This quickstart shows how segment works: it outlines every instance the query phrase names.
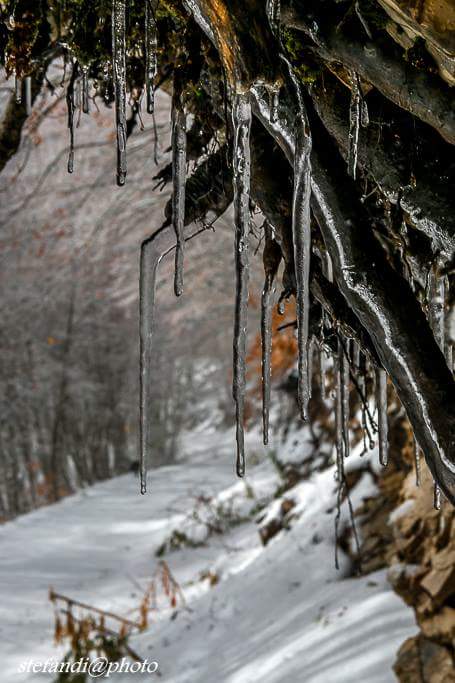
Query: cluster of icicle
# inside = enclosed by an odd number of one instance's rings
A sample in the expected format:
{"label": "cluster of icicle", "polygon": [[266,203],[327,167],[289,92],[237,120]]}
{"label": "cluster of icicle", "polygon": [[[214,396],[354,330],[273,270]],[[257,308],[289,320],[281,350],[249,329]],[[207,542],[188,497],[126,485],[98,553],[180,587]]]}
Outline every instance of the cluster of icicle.
{"label": "cluster of icicle", "polygon": [[[238,88],[232,96],[232,121],[234,136],[232,165],[233,169],[236,285],[233,350],[233,397],[236,409],[237,475],[245,474],[245,452],[244,435],[249,267],[250,195],[250,133],[252,116],[249,90]],[[308,420],[308,404],[311,397],[312,345],[309,335],[309,283],[311,248],[310,208],[311,186],[311,137],[301,91],[290,64],[284,59],[294,88],[297,107],[294,136],[294,180],[292,210],[292,230],[295,266],[298,350],[298,402],[302,419]],[[360,398],[365,449],[374,447],[373,434],[378,432],[379,462],[386,467],[388,460],[387,375],[383,368],[370,369],[368,359],[354,340],[348,339],[336,327],[337,349],[334,359],[337,475],[341,486],[344,481],[344,458],[349,455],[350,385],[354,385]],[[176,69],[172,103],[172,225],[176,236],[174,290],[177,297],[183,293],[183,277],[186,159],[186,118],[183,100],[183,84]],[[112,0],[112,71],[115,101],[117,145],[117,184],[124,185],[127,173],[126,154],[126,0]],[[263,430],[264,445],[268,443],[271,384],[272,315],[274,302],[276,269],[266,270],[261,307]],[[452,348],[445,338],[445,307],[447,278],[440,274],[441,266],[439,262],[430,270],[428,280],[428,316],[435,335],[452,371]],[[349,116],[348,171],[354,179],[356,175],[359,127],[368,125],[368,109],[362,93],[358,75],[354,71],[351,75],[351,100]],[[74,169],[74,115],[77,108],[89,112],[88,68],[75,63],[67,89],[68,127],[70,132],[69,173]],[[157,69],[157,28],[151,0],[146,0],[145,30],[145,92],[147,113],[154,112],[154,81]],[[277,122],[279,114],[279,84],[266,85],[271,95],[270,121]],[[273,32],[279,30],[280,0],[268,0],[267,12]],[[377,424],[373,419],[368,402],[366,377],[374,377],[377,412]],[[319,351],[322,398],[327,400],[326,353],[321,343]],[[141,454],[141,493],[146,492],[146,444],[143,439]],[[333,272],[330,257],[322,254],[325,278],[333,282]],[[141,393],[141,426],[143,431],[150,405]],[[274,227],[265,222],[265,250],[273,243]],[[25,78],[25,93],[27,110],[31,109],[31,78]],[[420,485],[420,448],[415,444],[416,481]],[[150,299],[152,319],[146,323],[151,327],[153,322],[154,291],[145,291],[140,295]],[[23,84],[16,80],[16,96],[20,102]],[[435,506],[439,509],[441,496],[435,484]],[[329,328],[328,316],[323,312],[322,328]],[[109,77],[109,64],[106,68],[106,81]],[[143,377],[142,381],[149,382],[151,377]]]}
{"label": "cluster of icicle", "polygon": [[[107,63],[104,70],[105,90],[106,103],[109,103],[109,84],[112,70],[112,75],[115,103],[117,158],[117,183],[120,187],[125,184],[127,172],[126,150],[127,128],[126,112],[127,108],[126,83],[126,0],[112,0],[112,64]],[[72,173],[74,169],[74,114],[78,110],[84,113],[89,113],[89,67],[74,61],[66,95],[70,144],[68,163],[68,172]],[[154,9],[151,0],[145,0],[145,24],[144,28],[145,56],[145,86],[146,110],[150,115],[154,113],[154,81],[157,71],[157,28]]]}
{"label": "cluster of icicle", "polygon": [[[426,296],[428,304],[428,318],[436,340],[445,355],[449,369],[453,372],[453,353],[452,346],[445,336],[445,315],[448,278],[440,273],[444,266],[439,260],[429,269]],[[352,179],[356,178],[358,152],[359,133],[360,127],[367,127],[369,123],[368,107],[363,95],[359,77],[353,70],[350,75],[351,87],[351,96],[349,112],[348,153],[347,163],[348,172]],[[386,450],[387,446],[387,379],[385,371],[381,369],[377,373],[376,383],[377,389],[379,445],[380,461],[383,465],[387,464]],[[421,472],[421,449],[414,438],[414,453],[416,477],[416,484],[420,486]],[[434,507],[439,510],[441,506],[441,491],[435,482],[434,489]],[[383,407],[385,401],[385,412]]]}

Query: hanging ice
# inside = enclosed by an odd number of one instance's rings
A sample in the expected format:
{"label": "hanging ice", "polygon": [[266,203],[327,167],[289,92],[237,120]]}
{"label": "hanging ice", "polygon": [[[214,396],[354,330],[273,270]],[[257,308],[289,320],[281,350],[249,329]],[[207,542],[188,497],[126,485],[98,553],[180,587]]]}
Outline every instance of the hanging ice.
{"label": "hanging ice", "polygon": [[[453,347],[451,341],[450,334],[446,335],[444,330],[444,352],[448,367],[451,373],[453,373]],[[450,301],[449,282],[450,282],[448,276],[444,276],[444,306],[443,310],[444,318],[444,328],[445,326],[445,302]]]}
{"label": "hanging ice", "polygon": [[313,368],[313,363],[315,347],[315,340],[314,336],[309,339],[308,348],[308,376],[309,398],[313,397],[312,396],[312,390]]}
{"label": "hanging ice", "polygon": [[320,383],[321,397],[324,401],[328,398],[326,388],[326,383],[325,379],[326,371],[326,362],[324,350],[321,343],[319,346],[319,367]]}
{"label": "hanging ice", "polygon": [[272,85],[266,85],[266,89],[268,93],[269,99],[269,103],[270,119],[271,123],[276,123],[279,119],[279,97],[281,86],[281,82],[277,82]]}
{"label": "hanging ice", "polygon": [[421,481],[421,451],[419,446],[414,436],[414,460],[415,470],[416,486],[420,487]]}
{"label": "hanging ice", "polygon": [[387,409],[387,374],[385,370],[379,367],[376,372],[376,398],[378,414],[378,430],[379,452],[379,460],[381,465],[385,467],[388,462],[388,432]]}
{"label": "hanging ice", "polygon": [[[434,334],[435,339],[443,353],[445,352],[447,357],[447,352],[445,342],[445,312],[446,290],[446,277],[441,275],[440,271],[443,265],[441,261],[437,260],[431,267],[428,274],[428,286],[427,293],[429,322]],[[441,506],[441,492],[438,485],[434,483],[434,505],[435,509],[439,510]]]}
{"label": "hanging ice", "polygon": [[309,286],[311,243],[310,207],[311,185],[311,168],[310,163],[311,139],[307,122],[304,116],[301,114],[297,116],[295,131],[294,181],[292,209],[292,225],[296,281],[296,294],[298,337],[298,398],[301,415],[305,421],[308,417],[308,403],[310,395],[309,376],[308,341],[309,319]]}
{"label": "hanging ice", "polygon": [[17,104],[21,104],[22,100],[22,83],[21,79],[16,76],[15,77],[15,100]]}
{"label": "hanging ice", "polygon": [[343,433],[343,390],[342,367],[342,358],[343,352],[339,338],[338,340],[338,352],[336,360],[334,364],[335,368],[336,398],[335,396],[335,420],[336,442],[337,468],[337,478],[339,483],[341,483],[343,472],[344,442],[345,444]]}
{"label": "hanging ice", "polygon": [[68,173],[73,173],[74,169],[74,114],[75,110],[74,93],[74,87],[78,69],[76,62],[72,67],[72,71],[66,94],[67,112],[67,126],[69,130],[70,141],[67,167]]}
{"label": "hanging ice", "polygon": [[157,27],[154,8],[152,4],[152,0],[146,0],[145,13],[145,63],[146,109],[149,114],[153,114],[154,110],[154,81],[157,71]]}
{"label": "hanging ice", "polygon": [[103,69],[103,89],[104,101],[107,107],[110,103],[110,84],[111,80],[110,75],[110,70],[111,66],[109,62],[105,62]]}
{"label": "hanging ice", "polygon": [[[324,400],[328,398],[326,383],[326,359],[322,345],[321,344],[319,357],[320,367],[320,374],[321,396]],[[331,259],[329,253],[326,251],[323,257],[322,262],[323,273],[329,282],[333,282],[333,268]],[[322,331],[323,333],[326,325],[327,317],[325,310],[323,308],[322,313]]]}
{"label": "hanging ice", "polygon": [[441,491],[438,485],[435,482],[434,487],[434,496],[433,503],[434,507],[437,511],[441,509]]}
{"label": "hanging ice", "polygon": [[281,9],[281,4],[280,0],[267,0],[266,7],[267,5],[267,14],[272,31],[276,34],[279,30]]}
{"label": "hanging ice", "polygon": [[273,239],[273,233],[270,224],[266,221],[264,225],[265,243],[263,256],[265,276],[261,302],[261,337],[262,359],[262,405],[263,427],[263,441],[264,445],[268,445],[269,423],[269,412],[271,388],[271,363],[272,341],[272,314],[273,300],[275,291],[274,282],[274,277],[279,264],[280,256],[276,259],[275,252],[276,244]]}
{"label": "hanging ice", "polygon": [[112,44],[114,84],[116,115],[117,147],[117,184],[121,186],[124,185],[127,173],[126,154],[126,36],[126,0],[113,0],[112,9]]}
{"label": "hanging ice", "polygon": [[172,176],[173,184],[172,207],[172,222],[177,242],[175,256],[175,266],[174,289],[176,296],[180,296],[183,292],[184,236],[183,238],[185,207],[186,158],[186,120],[181,98],[180,75],[176,72],[174,78],[174,87],[172,111]]}
{"label": "hanging ice", "polygon": [[360,363],[360,347],[358,343],[354,340],[352,340],[352,360],[355,371],[357,372],[359,371]]}
{"label": "hanging ice", "polygon": [[233,396],[236,408],[236,425],[237,457],[236,468],[238,476],[243,476],[245,471],[244,436],[244,410],[246,379],[246,356],[249,266],[249,248],[248,244],[250,215],[249,209],[250,195],[250,149],[249,144],[251,121],[251,107],[249,93],[240,92],[234,95],[232,111],[232,117],[234,133],[233,168],[235,235],[235,255],[236,289],[233,352]]}
{"label": "hanging ice", "polygon": [[436,340],[440,348],[444,353],[445,343],[445,305],[446,291],[445,293],[446,278],[439,273],[442,263],[434,263],[430,269],[428,277],[428,291],[427,296],[429,304],[429,321]]}
{"label": "hanging ice", "polygon": [[157,270],[161,258],[152,237],[148,240],[144,241],[141,247],[140,270],[140,397],[140,428],[141,438],[140,465],[141,493],[146,493],[146,466],[150,458],[152,447],[151,423],[150,416],[152,400],[152,384],[151,380],[153,355],[152,341],[155,313],[156,282]]}
{"label": "hanging ice", "polygon": [[358,148],[359,125],[360,119],[360,91],[357,73],[353,72],[351,74],[351,97],[349,113],[349,134],[348,141],[349,145],[348,150],[348,173],[355,179],[356,175]]}
{"label": "hanging ice", "polygon": [[451,373],[453,373],[453,348],[452,344],[448,343],[446,345],[446,356],[447,364]]}
{"label": "hanging ice", "polygon": [[369,27],[367,23],[360,10],[359,4],[359,0],[355,0],[354,7],[356,13],[369,39],[372,40],[372,35]]}
{"label": "hanging ice", "polygon": [[368,127],[369,123],[369,115],[368,106],[364,98],[362,96],[361,103],[360,118],[361,126],[365,128]]}
{"label": "hanging ice", "polygon": [[26,111],[27,115],[30,115],[32,111],[32,81],[30,76],[25,77],[25,93]]}
{"label": "hanging ice", "polygon": [[339,348],[339,357],[341,377],[341,392],[342,414],[342,435],[344,446],[344,456],[348,457],[350,452],[349,431],[350,405],[350,375],[349,362],[346,351],[340,338],[338,339]]}
{"label": "hanging ice", "polygon": [[89,113],[89,91],[88,70],[88,66],[83,66],[82,69],[82,111],[85,113]]}

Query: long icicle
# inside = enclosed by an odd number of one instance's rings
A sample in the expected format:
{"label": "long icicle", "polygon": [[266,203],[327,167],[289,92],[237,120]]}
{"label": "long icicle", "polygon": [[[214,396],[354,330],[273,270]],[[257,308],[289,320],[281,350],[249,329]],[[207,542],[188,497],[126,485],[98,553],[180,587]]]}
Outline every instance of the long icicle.
{"label": "long icicle", "polygon": [[421,452],[419,446],[414,436],[413,440],[414,454],[415,476],[416,481],[415,482],[417,487],[420,487],[421,483]]}
{"label": "long icicle", "polygon": [[140,437],[141,441],[140,458],[140,469],[141,493],[146,494],[147,462],[149,462],[152,448],[151,422],[150,418],[152,398],[152,384],[151,380],[152,370],[152,340],[155,312],[156,280],[158,264],[160,260],[154,242],[150,239],[143,242],[141,247],[140,268]]}
{"label": "long icicle", "polygon": [[251,106],[249,93],[239,92],[234,95],[232,111],[232,117],[234,133],[233,170],[235,237],[235,256],[236,290],[233,351],[233,396],[236,407],[236,430],[237,452],[236,467],[237,475],[241,477],[245,474],[244,429],[244,410],[246,379],[246,350],[248,305],[249,261],[249,236],[250,214],[249,208],[250,198],[250,148]]}
{"label": "long icicle", "polygon": [[326,360],[322,342],[319,345],[319,371],[320,385],[321,397],[324,401],[328,398],[327,394],[327,390],[325,378],[326,372]]}
{"label": "long icicle", "polygon": [[349,392],[350,384],[349,361],[347,355],[347,343],[345,346],[339,334],[338,345],[339,343],[339,357],[341,377],[341,391],[342,413],[342,434],[344,446],[344,456],[348,457],[350,453],[349,430],[350,406],[350,390]]}
{"label": "long icicle", "polygon": [[376,398],[378,414],[378,431],[379,453],[379,459],[380,463],[383,467],[387,466],[388,460],[388,432],[387,409],[387,372],[382,368],[378,368],[376,372]]}
{"label": "long icicle", "polygon": [[273,233],[271,225],[265,220],[264,227],[265,244],[263,254],[263,260],[265,276],[261,300],[261,342],[262,364],[262,406],[263,428],[263,441],[264,445],[268,445],[269,431],[269,421],[271,386],[271,364],[272,342],[272,313],[275,289],[274,284],[275,275],[278,269],[281,258],[281,251],[279,246],[273,238]]}
{"label": "long icicle", "polygon": [[173,184],[172,207],[172,224],[175,232],[177,243],[175,257],[174,291],[176,296],[180,296],[183,292],[184,239],[183,235],[185,210],[186,155],[186,119],[182,102],[182,90],[181,75],[178,69],[174,72],[174,86],[172,106],[172,178]]}
{"label": "long icicle", "polygon": [[337,466],[337,477],[339,484],[341,484],[343,473],[344,441],[343,436],[343,393],[342,388],[343,384],[342,375],[342,364],[341,359],[343,355],[343,352],[340,340],[338,338],[338,354],[334,361],[336,391],[335,404],[335,422],[336,444]]}
{"label": "long icicle", "polygon": [[126,0],[113,0],[112,9],[112,44],[116,121],[117,143],[117,184],[122,187],[125,183],[127,173],[126,152]]}
{"label": "long icicle", "polygon": [[[451,373],[453,373],[453,348],[451,342],[450,334],[444,335],[444,344],[443,346],[444,350],[444,354],[446,358],[447,364]],[[445,298],[444,305],[444,318],[445,316],[445,300],[450,301],[450,291],[449,293],[450,281],[448,276],[444,276],[444,294]]]}
{"label": "long icicle", "polygon": [[348,156],[348,172],[355,180],[357,166],[358,144],[360,117],[360,89],[358,80],[358,76],[356,72],[351,72],[351,97],[349,113],[349,134],[348,139],[349,143]]}
{"label": "long icicle", "polygon": [[305,107],[301,86],[295,75],[292,65],[282,54],[281,58],[286,64],[290,80],[294,88],[297,107],[294,129],[294,178],[292,208],[292,229],[296,283],[296,297],[298,340],[298,400],[301,417],[306,421],[308,417],[308,404],[310,396],[308,361],[309,301],[309,289],[311,242],[310,202],[311,196],[311,165],[310,160],[312,143],[310,129]]}
{"label": "long icicle", "polygon": [[26,111],[27,115],[30,115],[32,111],[32,81],[31,76],[27,76],[25,79],[25,95]]}
{"label": "long icicle", "polygon": [[363,439],[364,452],[367,452],[368,448],[370,445],[370,440],[367,421],[367,414],[366,403],[368,399],[367,394],[366,371],[366,359],[363,353],[360,353],[359,360],[359,365],[357,379],[357,385],[361,403],[361,420]]}
{"label": "long icicle", "polygon": [[68,173],[73,173],[74,169],[74,115],[75,111],[74,90],[74,86],[76,81],[78,70],[78,64],[76,61],[72,66],[72,71],[66,94],[67,112],[67,126],[69,130],[70,141],[67,167]]}
{"label": "long icicle", "polygon": [[151,0],[146,0],[145,13],[145,76],[146,98],[146,105],[147,113],[154,114],[154,81],[157,71],[157,25],[155,15],[155,11]]}
{"label": "long icicle", "polygon": [[[326,380],[327,365],[322,344],[320,347],[320,374],[321,392],[321,396],[324,400],[329,398]],[[326,250],[323,260],[322,259],[323,273],[329,282],[333,282],[333,268],[331,259],[329,254]],[[322,311],[322,332],[324,332],[328,318],[324,308]]]}
{"label": "long icicle", "polygon": [[292,211],[292,229],[293,235],[296,282],[297,323],[298,329],[298,399],[301,416],[304,420],[308,420],[308,404],[310,396],[309,375],[308,339],[309,321],[309,289],[311,242],[310,204],[311,188],[311,168],[310,164],[311,140],[308,124],[304,115],[299,113],[296,124],[295,133],[294,180]]}
{"label": "long icicle", "polygon": [[83,113],[89,113],[89,89],[88,70],[88,66],[83,66],[82,69],[82,109]]}
{"label": "long icicle", "polygon": [[[443,353],[445,352],[445,310],[446,288],[446,277],[441,275],[439,271],[443,264],[439,260],[430,267],[428,282],[429,318],[429,322],[434,334],[435,339]],[[437,511],[441,509],[441,492],[439,486],[434,482],[434,507]]]}

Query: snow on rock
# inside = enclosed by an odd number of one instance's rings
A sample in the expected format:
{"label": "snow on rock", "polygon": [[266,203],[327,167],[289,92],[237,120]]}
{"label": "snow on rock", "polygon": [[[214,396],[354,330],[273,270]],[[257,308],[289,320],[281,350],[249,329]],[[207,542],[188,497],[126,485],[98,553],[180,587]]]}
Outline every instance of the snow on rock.
{"label": "snow on rock", "polygon": [[[174,550],[164,549],[164,558],[184,593],[187,609],[164,609],[152,615],[149,630],[131,638],[131,645],[142,657],[158,661],[163,680],[170,683],[244,683],[259,681],[286,683],[345,683],[363,680],[373,683],[394,681],[391,667],[399,645],[416,631],[413,613],[390,588],[384,570],[361,578],[349,577],[349,560],[342,557],[340,572],[334,569],[334,536],[335,492],[334,467],[318,473],[283,493],[277,493],[281,484],[278,471],[264,453],[258,432],[247,436],[247,451],[262,455],[262,463],[248,468],[246,482],[235,481],[232,465],[233,433],[200,433],[187,450],[186,462],[152,471],[149,495],[139,496],[137,479],[130,474],[93,487],[52,506],[30,513],[0,528],[3,558],[0,570],[0,634],[3,682],[53,680],[50,674],[17,674],[22,661],[61,658],[66,648],[53,646],[53,612],[47,597],[49,586],[71,597],[124,615],[142,598],[138,587],[147,585],[157,565],[159,551],[177,528],[187,533],[190,540]],[[284,499],[293,500],[292,522],[263,545],[257,520],[270,517]],[[206,526],[213,521],[206,510],[197,522],[192,513],[201,501],[210,501],[211,509],[219,512],[224,526],[215,532]],[[354,505],[372,492],[372,479],[365,474],[353,492]],[[115,680],[146,680],[140,675],[115,674]],[[354,450],[346,465],[353,468],[358,457]],[[201,528],[191,530],[191,520]]]}

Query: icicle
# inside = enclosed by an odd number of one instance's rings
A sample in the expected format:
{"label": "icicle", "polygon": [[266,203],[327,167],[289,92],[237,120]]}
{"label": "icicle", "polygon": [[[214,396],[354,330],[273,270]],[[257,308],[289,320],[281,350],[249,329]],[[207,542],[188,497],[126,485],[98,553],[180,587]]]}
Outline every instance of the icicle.
{"label": "icicle", "polygon": [[360,122],[362,127],[365,128],[369,126],[369,115],[368,106],[364,98],[362,97],[361,103],[360,118]]}
{"label": "icicle", "polygon": [[388,433],[387,410],[387,374],[385,370],[379,367],[376,372],[376,396],[378,415],[378,430],[379,452],[379,459],[380,463],[383,467],[387,466],[388,460]]}
{"label": "icicle", "polygon": [[282,82],[278,81],[272,85],[266,83],[265,87],[269,97],[269,103],[270,119],[271,123],[276,123],[279,119],[279,95],[281,87],[281,83]]}
{"label": "icicle", "polygon": [[276,123],[279,118],[279,94],[280,90],[278,86],[277,88],[273,89],[272,92],[271,112],[270,117],[272,123]]}
{"label": "icicle", "polygon": [[112,9],[112,44],[114,83],[116,114],[117,144],[117,184],[120,186],[124,185],[127,173],[126,154],[126,38],[125,34],[126,26],[126,0],[113,0]]}
{"label": "icicle", "polygon": [[21,104],[22,100],[22,83],[21,79],[16,76],[15,77],[15,100],[17,104]]}
{"label": "icicle", "polygon": [[430,325],[432,329],[436,340],[440,348],[444,353],[445,337],[445,290],[446,278],[439,275],[439,269],[442,263],[436,263],[430,268],[428,283],[429,319]]}
{"label": "icicle", "polygon": [[315,340],[314,336],[309,340],[308,347],[308,380],[309,394],[309,398],[312,398],[312,388],[313,366],[314,356],[315,344]]}
{"label": "icicle", "polygon": [[350,407],[349,398],[350,394],[349,389],[350,385],[349,362],[342,341],[338,339],[340,359],[339,357],[341,372],[341,386],[342,408],[342,433],[344,445],[344,456],[348,457],[350,452],[349,433],[349,427]]}
{"label": "icicle", "polygon": [[281,8],[281,4],[280,0],[267,0],[267,14],[271,28],[273,33],[277,33],[279,31],[280,21]]}
{"label": "icicle", "polygon": [[448,343],[447,342],[446,349],[446,356],[447,364],[451,373],[453,374],[453,348],[452,344]]}
{"label": "icicle", "polygon": [[107,107],[110,103],[110,85],[111,81],[110,74],[110,66],[109,62],[105,62],[103,69],[103,87],[104,101]]}
{"label": "icicle", "polygon": [[75,109],[77,109],[81,110],[82,101],[81,92],[81,82],[80,78],[76,80],[75,84],[74,97],[74,101]]}
{"label": "icicle", "polygon": [[140,469],[141,493],[146,494],[146,467],[149,460],[152,448],[151,420],[150,419],[152,403],[152,390],[153,385],[151,380],[153,356],[152,351],[152,341],[155,313],[156,279],[160,258],[152,238],[143,242],[141,247],[140,270],[140,361],[141,365],[140,376],[140,426],[141,436]]}
{"label": "icicle", "polygon": [[280,262],[280,250],[273,238],[273,233],[270,224],[266,221],[264,225],[265,243],[263,255],[265,276],[261,302],[261,337],[262,359],[262,405],[263,427],[263,441],[264,445],[268,445],[269,421],[269,413],[271,386],[271,363],[272,341],[272,311],[274,294],[275,290],[274,285],[274,278]]}
{"label": "icicle", "polygon": [[360,352],[359,357],[357,380],[357,385],[361,403],[361,421],[363,436],[364,452],[368,450],[367,438],[369,438],[369,434],[367,426],[366,403],[367,399],[366,390],[366,360],[364,355]]}
{"label": "icicle", "polygon": [[311,139],[305,118],[301,114],[297,119],[295,134],[294,180],[292,212],[292,221],[296,282],[297,323],[298,327],[298,398],[301,415],[305,421],[308,417],[308,404],[310,392],[309,379],[308,339],[309,319],[309,283],[311,244],[310,204],[311,187],[310,180],[311,169],[310,164]]}
{"label": "icicle", "polygon": [[335,420],[336,442],[337,468],[337,478],[339,483],[341,483],[343,474],[344,441],[343,430],[343,390],[342,367],[342,358],[343,352],[340,341],[338,339],[338,354],[334,363],[335,371],[336,388],[335,407]]}
{"label": "icicle", "polygon": [[67,112],[67,126],[69,130],[70,139],[70,143],[67,167],[68,173],[73,173],[74,169],[74,114],[75,110],[74,93],[74,87],[78,69],[77,61],[72,67],[72,71],[66,94]]}
{"label": "icicle", "polygon": [[89,93],[88,70],[88,66],[83,66],[82,69],[82,109],[83,113],[89,113]]}
{"label": "icicle", "polygon": [[438,485],[435,482],[434,487],[434,497],[433,501],[434,509],[438,510],[438,512],[441,508],[441,491]]}
{"label": "icicle", "polygon": [[236,468],[238,476],[243,476],[245,471],[244,438],[244,408],[246,377],[246,355],[248,299],[249,263],[249,247],[248,243],[250,216],[249,210],[250,196],[250,148],[249,144],[251,121],[251,106],[249,93],[235,93],[234,98],[232,112],[234,135],[233,164],[234,206],[235,226],[235,251],[236,293],[233,352],[233,396],[236,407],[236,425],[237,457]]}
{"label": "icicle", "polygon": [[358,343],[354,340],[352,340],[352,359],[354,368],[356,372],[358,372],[360,365],[360,347]]}
{"label": "icicle", "polygon": [[333,282],[333,266],[331,258],[329,253],[327,251],[326,253],[326,276],[329,282]]}
{"label": "icicle", "polygon": [[145,55],[146,101],[146,106],[148,114],[153,114],[154,110],[154,81],[157,71],[157,27],[154,9],[152,5],[152,0],[146,0],[145,15]]}
{"label": "icicle", "polygon": [[[320,374],[321,396],[324,400],[329,398],[327,391],[326,380],[326,359],[324,355],[324,351],[321,344],[320,349],[319,360]],[[329,282],[333,282],[333,268],[331,259],[329,254],[326,250],[325,256],[322,260],[322,268],[325,276]],[[326,325],[327,315],[324,309],[322,311],[322,333]]]}
{"label": "icicle", "polygon": [[32,111],[32,81],[30,76],[25,77],[25,93],[26,111],[27,115],[30,115]]}
{"label": "icicle", "polygon": [[419,446],[414,436],[414,457],[415,473],[416,485],[418,488],[421,484],[421,451]]}
{"label": "icicle", "polygon": [[349,114],[349,136],[348,165],[348,172],[355,180],[356,174],[357,162],[359,129],[360,111],[360,91],[357,73],[353,72],[351,74],[351,98]]}
{"label": "icicle", "polygon": [[266,276],[262,294],[261,323],[262,353],[262,398],[263,404],[262,408],[263,422],[263,441],[264,445],[268,445],[269,420],[271,369],[272,330],[271,328],[272,316],[272,292]]}
{"label": "icicle", "polygon": [[172,175],[173,185],[172,208],[172,222],[177,242],[175,254],[175,266],[174,289],[176,296],[180,296],[183,292],[184,233],[185,201],[186,161],[186,120],[181,98],[182,92],[179,73],[175,70],[174,81],[174,88],[172,110]]}
{"label": "icicle", "polygon": [[[451,343],[450,335],[444,335],[444,353],[449,370],[453,375],[453,347]],[[444,278],[444,298],[445,296],[444,305],[444,318],[445,316],[445,301],[450,300],[449,293],[449,279],[446,275]],[[445,320],[444,325],[445,327]]]}
{"label": "icicle", "polygon": [[326,374],[326,362],[324,350],[321,343],[319,346],[319,367],[320,381],[321,397],[324,401],[328,398],[327,394],[327,390],[325,378]]}
{"label": "icicle", "polygon": [[354,4],[355,11],[369,39],[372,40],[372,35],[368,25],[366,21],[361,13],[359,5],[359,0],[356,0]]}

